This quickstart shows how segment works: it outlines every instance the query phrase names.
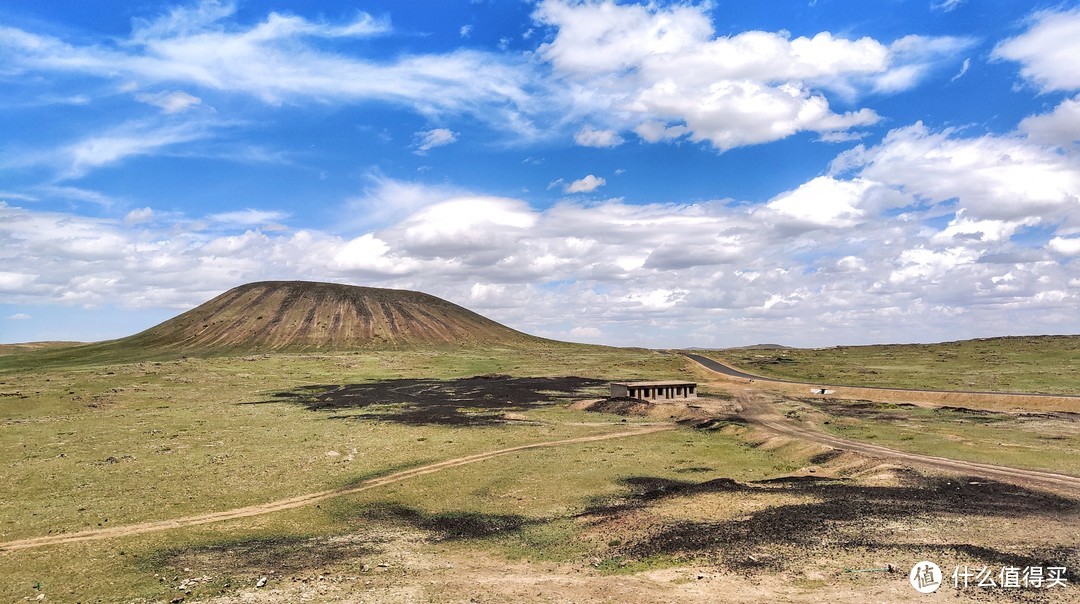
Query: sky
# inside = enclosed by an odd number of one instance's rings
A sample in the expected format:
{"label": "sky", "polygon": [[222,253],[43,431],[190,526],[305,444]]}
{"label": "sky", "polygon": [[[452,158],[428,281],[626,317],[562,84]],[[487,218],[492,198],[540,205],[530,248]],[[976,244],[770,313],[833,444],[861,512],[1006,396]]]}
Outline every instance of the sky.
{"label": "sky", "polygon": [[723,347],[767,343],[814,347],[1080,332],[1080,3],[1001,0],[800,0],[683,2],[472,0],[310,2],[205,0],[191,2],[38,0],[0,3],[0,342],[111,339],[140,331],[245,282],[300,279],[419,290],[443,297],[527,333],[572,341],[654,347]]}

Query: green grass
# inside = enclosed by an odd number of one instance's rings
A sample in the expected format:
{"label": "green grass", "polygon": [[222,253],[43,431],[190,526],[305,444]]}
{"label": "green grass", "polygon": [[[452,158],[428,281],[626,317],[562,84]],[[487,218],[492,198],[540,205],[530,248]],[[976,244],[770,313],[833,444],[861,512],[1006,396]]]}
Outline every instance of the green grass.
{"label": "green grass", "polygon": [[[554,344],[527,348],[469,348],[453,350],[374,350],[355,353],[285,354],[112,363],[96,358],[71,365],[20,370],[14,361],[0,375],[0,481],[6,493],[0,515],[0,540],[4,541],[200,514],[260,503],[319,490],[349,486],[370,477],[441,460],[510,446],[622,430],[639,420],[569,411],[559,404],[526,411],[528,422],[481,427],[411,426],[370,420],[342,419],[274,399],[274,393],[320,384],[343,384],[402,377],[451,378],[493,373],[527,376],[576,375],[604,379],[647,377],[680,378],[687,372],[680,357],[648,351]],[[356,520],[335,511],[345,500],[321,508],[306,508],[255,519],[121,539],[6,553],[0,571],[0,600],[22,599],[35,581],[85,599],[92,595],[105,601],[163,597],[168,593],[152,575],[162,570],[153,560],[162,550],[190,544],[209,547],[229,539],[310,537],[339,534],[353,529]],[[591,465],[594,449],[579,447],[563,452],[527,452],[372,491],[356,501],[359,506],[379,502],[411,506],[426,514],[526,512],[529,517],[553,520],[595,494],[616,489],[615,477],[642,470],[642,460],[668,458],[672,451],[652,452],[654,438],[598,464],[598,469],[570,474],[568,468],[577,464]],[[558,559],[566,542],[557,523],[528,527],[528,548],[550,542],[549,555]],[[526,507],[502,498],[501,492],[527,492]]]}
{"label": "green grass", "polygon": [[1056,418],[1043,415],[1015,415],[947,408],[935,409],[905,405],[859,402],[860,406],[869,405],[865,410],[842,410],[854,402],[833,400],[826,407],[819,401],[804,401],[833,416],[821,428],[836,435],[857,440],[865,440],[894,449],[967,461],[1072,474],[1080,467],[1080,420],[1066,416]]}
{"label": "green grass", "polygon": [[823,349],[731,349],[704,353],[721,361],[727,361],[744,370],[770,377],[842,385],[973,391],[1003,391],[1033,393],[1080,394],[1080,336],[1040,336],[984,339],[934,344],[864,346],[846,346]]}
{"label": "green grass", "polygon": [[[571,411],[558,403],[523,411],[528,422],[489,426],[405,425],[371,419],[341,419],[279,400],[274,394],[306,387],[409,377],[448,379],[496,372],[525,377],[574,375],[602,379],[678,379],[690,376],[685,358],[643,350],[553,344],[531,347],[361,351],[356,353],[284,354],[111,363],[97,359],[22,371],[12,362],[0,374],[0,479],[6,489],[0,510],[0,541],[225,510],[358,483],[371,477],[450,458],[522,444],[619,431],[646,419]],[[636,477],[702,481],[720,477],[749,481],[787,473],[807,461],[749,445],[736,427],[711,432],[685,428],[633,438],[524,451],[265,516],[137,536],[0,553],[0,601],[15,601],[36,596],[35,583],[42,583],[50,601],[172,600],[179,579],[205,573],[213,577],[193,588],[189,601],[242,589],[273,567],[303,569],[330,567],[355,574],[358,563],[378,564],[385,531],[413,532],[428,540],[424,550],[453,557],[476,552],[512,560],[580,563],[609,552],[609,537],[598,540],[576,516],[588,507],[627,493],[626,479]],[[932,448],[937,430],[954,424],[915,409],[899,420],[895,433],[885,420],[868,419],[865,428],[833,422],[828,428],[879,442]],[[1037,432],[1010,434],[989,423],[965,426],[977,448],[995,448],[995,435],[1024,444],[1034,444]],[[628,572],[674,563],[660,557],[623,566],[624,560],[603,558],[598,567],[601,572]],[[1076,437],[1068,433],[1065,440],[1047,441],[1064,464],[1075,460]]]}

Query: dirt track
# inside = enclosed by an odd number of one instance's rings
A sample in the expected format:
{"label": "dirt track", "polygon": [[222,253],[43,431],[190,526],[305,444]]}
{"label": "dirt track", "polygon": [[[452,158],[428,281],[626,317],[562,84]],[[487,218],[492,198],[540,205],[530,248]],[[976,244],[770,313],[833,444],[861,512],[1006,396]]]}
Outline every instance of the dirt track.
{"label": "dirt track", "polygon": [[[1080,496],[1080,477],[1041,471],[1013,468],[906,452],[835,436],[816,430],[779,414],[764,396],[748,393],[739,396],[738,402],[742,409],[740,415],[749,421],[777,433],[839,449],[852,451],[868,455],[896,460],[913,465],[952,472],[958,472],[977,475],[1022,485],[1040,487]],[[712,371],[711,366],[699,363]]]}
{"label": "dirt track", "polygon": [[1080,477],[1033,470],[1021,469],[951,459],[927,455],[904,452],[867,443],[842,438],[814,430],[780,415],[763,399],[748,396],[738,401],[743,408],[742,416],[748,420],[778,433],[840,449],[853,451],[877,457],[884,457],[915,465],[937,469],[978,475],[1003,481],[1066,491],[1080,496]]}
{"label": "dirt track", "polygon": [[52,545],[130,536],[178,528],[212,523],[267,514],[309,505],[333,498],[360,492],[408,479],[521,451],[644,435],[674,429],[675,425],[661,425],[635,430],[522,445],[448,460],[367,480],[347,488],[320,491],[267,503],[200,515],[86,531],[76,533],[24,539],[0,543],[0,553]]}

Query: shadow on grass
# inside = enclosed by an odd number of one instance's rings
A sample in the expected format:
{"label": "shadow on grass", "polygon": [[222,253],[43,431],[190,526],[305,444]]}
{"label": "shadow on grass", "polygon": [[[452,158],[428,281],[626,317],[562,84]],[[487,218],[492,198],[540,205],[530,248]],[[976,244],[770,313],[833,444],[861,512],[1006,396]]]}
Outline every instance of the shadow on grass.
{"label": "shadow on grass", "polygon": [[358,384],[305,386],[291,391],[275,393],[270,400],[243,404],[294,403],[313,411],[336,412],[332,417],[343,419],[371,419],[409,425],[488,426],[527,421],[505,417],[510,413],[518,413],[591,394],[608,382],[580,377],[540,377],[518,378],[502,375],[487,375],[447,380],[425,379],[397,379]]}
{"label": "shadow on grass", "polygon": [[902,550],[906,551],[949,550],[971,558],[973,563],[1007,566],[1069,566],[1068,581],[1076,582],[1077,551],[1065,549],[1033,548],[1022,554],[1001,551],[975,544],[916,544],[895,542],[890,526],[900,522],[926,522],[941,515],[960,516],[976,529],[981,517],[1060,517],[1080,514],[1080,502],[982,478],[942,478],[913,475],[904,486],[860,486],[841,479],[794,477],[742,484],[725,478],[697,483],[651,477],[635,477],[622,480],[630,489],[624,497],[590,506],[581,516],[603,523],[646,508],[663,499],[702,493],[733,492],[750,495],[757,493],[791,493],[814,501],[772,506],[735,519],[714,521],[674,521],[635,534],[609,551],[612,557],[641,560],[657,557],[683,559],[706,558],[733,569],[783,570],[786,557],[819,558],[853,548]]}

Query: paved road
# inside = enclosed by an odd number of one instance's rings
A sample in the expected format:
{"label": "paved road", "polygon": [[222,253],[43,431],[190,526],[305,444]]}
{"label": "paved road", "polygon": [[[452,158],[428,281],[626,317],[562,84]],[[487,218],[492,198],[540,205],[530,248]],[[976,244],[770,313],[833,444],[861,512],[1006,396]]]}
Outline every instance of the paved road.
{"label": "paved road", "polygon": [[[738,402],[742,408],[740,415],[750,422],[759,425],[777,433],[838,449],[848,450],[875,457],[898,460],[907,464],[952,472],[976,475],[1021,485],[1039,487],[1080,496],[1080,477],[1043,471],[1014,468],[989,464],[965,461],[902,451],[827,434],[781,415],[766,397],[749,393],[739,397]],[[728,376],[742,377],[748,375],[714,362],[707,364],[695,358],[699,355],[686,355],[708,368]],[[718,365],[728,371],[714,369],[712,364]]]}
{"label": "paved road", "polygon": [[774,378],[747,373],[733,368],[707,357],[697,354],[682,352],[683,355],[713,371],[727,376],[758,381],[793,384],[803,384],[810,386],[837,388],[852,388],[887,391],[914,392],[922,392],[942,394],[994,395],[1061,398],[1075,398],[1080,399],[1080,395],[1037,393],[981,391],[941,390],[890,387],[823,384]]}

